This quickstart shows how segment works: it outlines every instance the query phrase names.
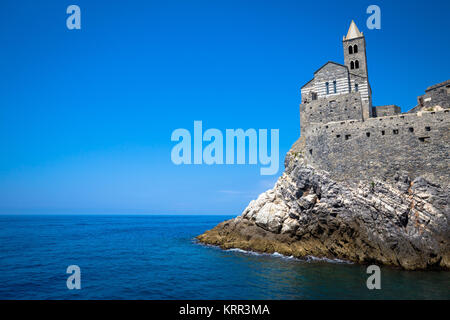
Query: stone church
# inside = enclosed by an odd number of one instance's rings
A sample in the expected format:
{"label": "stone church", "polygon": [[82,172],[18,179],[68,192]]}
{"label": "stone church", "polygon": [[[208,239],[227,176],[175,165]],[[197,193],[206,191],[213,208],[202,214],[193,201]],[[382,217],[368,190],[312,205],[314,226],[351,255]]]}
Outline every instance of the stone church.
{"label": "stone church", "polygon": [[[372,106],[372,94],[368,76],[368,72],[366,52],[366,44],[364,34],[360,31],[353,20],[348,30],[347,35],[343,37],[344,64],[328,61],[314,73],[314,78],[301,87],[301,98],[300,113],[302,129],[312,124],[322,124],[335,121],[356,120],[364,121],[370,118],[397,115],[401,112],[400,107],[395,105],[377,106]],[[417,106],[409,112],[416,112],[424,106],[430,107],[437,104],[444,109],[449,108],[450,81],[445,82],[429,87],[423,97],[419,97]]]}

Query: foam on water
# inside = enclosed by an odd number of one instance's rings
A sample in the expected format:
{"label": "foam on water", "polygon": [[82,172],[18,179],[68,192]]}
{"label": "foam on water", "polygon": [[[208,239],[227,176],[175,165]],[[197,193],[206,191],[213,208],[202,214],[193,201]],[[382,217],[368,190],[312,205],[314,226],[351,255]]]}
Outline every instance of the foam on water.
{"label": "foam on water", "polygon": [[323,257],[318,257],[312,256],[310,255],[303,258],[297,258],[291,255],[291,256],[284,255],[280,253],[276,252],[272,253],[262,253],[249,250],[245,250],[238,248],[231,248],[224,251],[243,253],[241,254],[246,254],[258,256],[271,256],[284,259],[295,260],[305,262],[318,262],[337,263],[352,264],[352,262],[339,259],[335,258],[334,259]]}

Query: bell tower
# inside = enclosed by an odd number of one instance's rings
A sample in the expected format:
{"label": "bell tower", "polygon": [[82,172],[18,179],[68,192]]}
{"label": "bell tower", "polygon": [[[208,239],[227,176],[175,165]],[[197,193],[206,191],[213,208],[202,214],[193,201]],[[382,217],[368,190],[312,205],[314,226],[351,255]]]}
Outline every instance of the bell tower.
{"label": "bell tower", "polygon": [[346,36],[343,37],[344,62],[350,73],[350,92],[359,92],[362,100],[362,112],[363,120],[373,116],[372,109],[372,105],[371,90],[368,78],[365,37],[362,32],[360,32],[353,20],[352,20]]}
{"label": "bell tower", "polygon": [[343,37],[343,42],[344,58],[345,64],[348,68],[351,73],[367,78],[368,78],[367,66],[365,38],[362,32],[361,33],[352,19],[347,35]]}

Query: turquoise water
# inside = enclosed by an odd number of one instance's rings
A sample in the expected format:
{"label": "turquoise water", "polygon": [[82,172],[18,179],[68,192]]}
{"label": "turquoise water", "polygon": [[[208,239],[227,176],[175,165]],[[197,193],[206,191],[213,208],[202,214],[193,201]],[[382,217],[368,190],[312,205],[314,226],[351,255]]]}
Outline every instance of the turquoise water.
{"label": "turquoise water", "polygon": [[[366,286],[366,267],[353,264],[307,259],[300,260],[274,255],[261,255],[234,250],[224,251],[217,248],[196,243],[194,237],[231,216],[42,216],[0,216],[0,299],[381,299],[450,299],[450,277],[448,272],[409,272],[385,267],[381,268],[381,290],[368,290]],[[66,286],[66,268],[70,265],[78,265],[81,269],[81,290],[68,290]]]}

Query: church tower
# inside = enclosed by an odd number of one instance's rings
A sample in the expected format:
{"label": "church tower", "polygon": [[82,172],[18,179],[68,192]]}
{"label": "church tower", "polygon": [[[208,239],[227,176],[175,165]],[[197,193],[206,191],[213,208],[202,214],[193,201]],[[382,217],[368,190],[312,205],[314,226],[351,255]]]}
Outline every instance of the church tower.
{"label": "church tower", "polygon": [[359,31],[354,21],[352,19],[347,35],[343,37],[343,42],[344,58],[345,64],[348,68],[351,73],[367,78],[368,78],[365,39],[363,33]]}
{"label": "church tower", "polygon": [[362,32],[361,33],[352,19],[347,35],[343,37],[344,62],[348,69],[350,74],[350,92],[360,92],[362,103],[362,112],[363,120],[373,116],[372,111],[372,107],[371,90],[368,78],[365,37]]}

